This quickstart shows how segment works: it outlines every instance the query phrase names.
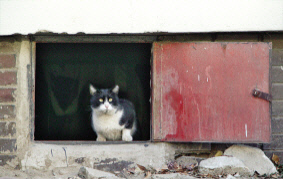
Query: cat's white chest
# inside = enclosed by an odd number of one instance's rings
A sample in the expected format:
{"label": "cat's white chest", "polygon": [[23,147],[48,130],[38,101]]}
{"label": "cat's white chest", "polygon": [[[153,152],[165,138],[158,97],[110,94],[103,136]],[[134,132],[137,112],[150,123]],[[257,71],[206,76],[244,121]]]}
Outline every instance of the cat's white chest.
{"label": "cat's white chest", "polygon": [[95,111],[92,112],[92,126],[94,130],[98,133],[102,134],[103,136],[109,140],[121,140],[122,136],[122,131],[124,128],[124,126],[119,125],[119,122],[123,114],[123,110],[121,110],[111,115],[107,114],[103,115],[97,115]]}

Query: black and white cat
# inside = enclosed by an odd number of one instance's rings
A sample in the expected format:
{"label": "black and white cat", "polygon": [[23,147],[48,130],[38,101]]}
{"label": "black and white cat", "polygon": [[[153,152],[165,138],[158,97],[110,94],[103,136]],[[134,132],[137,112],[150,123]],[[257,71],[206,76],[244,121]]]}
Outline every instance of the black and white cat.
{"label": "black and white cat", "polygon": [[92,85],[90,83],[90,91],[91,97],[90,101],[92,112],[92,129],[96,132],[97,136],[96,142],[97,141],[115,140],[132,141],[133,137],[137,130],[137,121],[135,112],[133,104],[129,101],[124,99],[119,99],[118,96],[119,86],[117,85],[112,89],[97,89]]}

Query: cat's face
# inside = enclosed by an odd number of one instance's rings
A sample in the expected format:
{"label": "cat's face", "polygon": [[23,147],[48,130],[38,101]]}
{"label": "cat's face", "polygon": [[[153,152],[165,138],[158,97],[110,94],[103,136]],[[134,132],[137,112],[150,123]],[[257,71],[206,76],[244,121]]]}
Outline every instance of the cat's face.
{"label": "cat's face", "polygon": [[115,88],[111,89],[104,89],[98,90],[91,85],[90,86],[90,92],[91,96],[92,96],[90,100],[91,108],[96,112],[102,114],[114,114],[117,110],[119,100],[118,97],[118,91],[119,87],[117,85]]}

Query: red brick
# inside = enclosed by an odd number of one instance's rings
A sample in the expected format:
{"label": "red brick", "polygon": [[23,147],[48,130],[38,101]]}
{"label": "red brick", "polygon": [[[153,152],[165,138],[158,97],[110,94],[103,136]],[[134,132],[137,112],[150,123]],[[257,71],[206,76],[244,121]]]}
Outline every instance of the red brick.
{"label": "red brick", "polygon": [[14,54],[11,54],[7,55],[0,55],[0,68],[11,68],[15,67],[16,63],[15,56]]}
{"label": "red brick", "polygon": [[16,84],[17,82],[17,73],[15,72],[0,72],[0,85],[9,85]]}
{"label": "red brick", "polygon": [[11,105],[0,105],[0,119],[15,118],[16,115],[15,106]]}
{"label": "red brick", "polygon": [[14,102],[15,100],[14,93],[15,89],[0,89],[0,102]]}

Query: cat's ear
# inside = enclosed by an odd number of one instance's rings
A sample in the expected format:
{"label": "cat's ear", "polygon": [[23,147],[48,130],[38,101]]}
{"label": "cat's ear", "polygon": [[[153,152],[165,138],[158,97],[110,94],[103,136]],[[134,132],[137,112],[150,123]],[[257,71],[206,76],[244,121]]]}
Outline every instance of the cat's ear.
{"label": "cat's ear", "polygon": [[90,84],[90,94],[93,95],[97,92],[97,91],[94,86]]}
{"label": "cat's ear", "polygon": [[112,92],[116,93],[117,95],[119,91],[119,86],[117,84],[112,90]]}

